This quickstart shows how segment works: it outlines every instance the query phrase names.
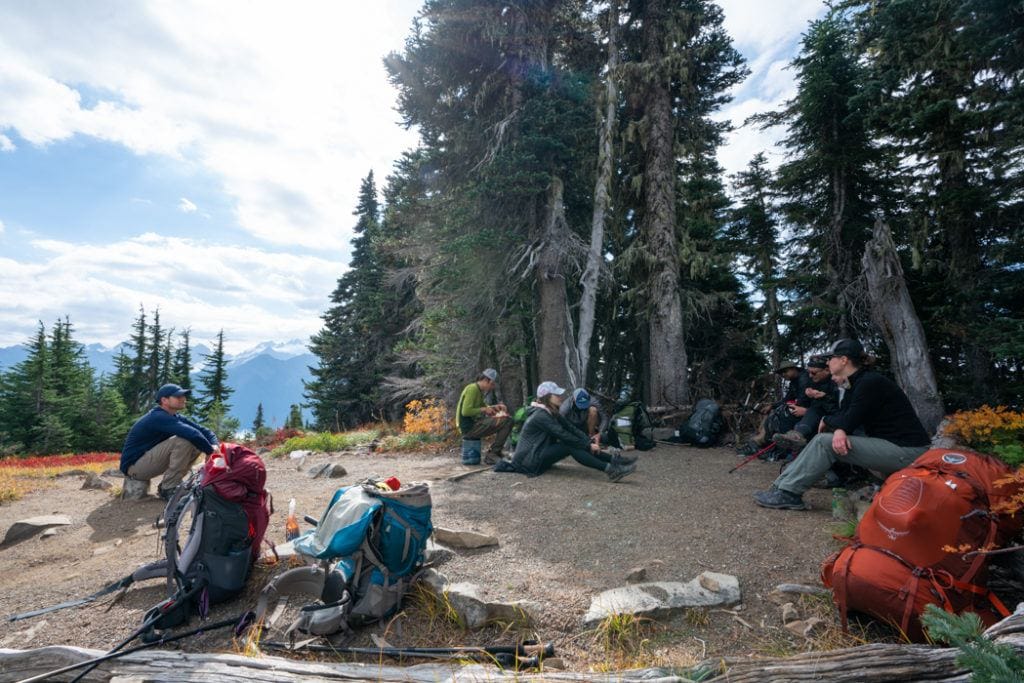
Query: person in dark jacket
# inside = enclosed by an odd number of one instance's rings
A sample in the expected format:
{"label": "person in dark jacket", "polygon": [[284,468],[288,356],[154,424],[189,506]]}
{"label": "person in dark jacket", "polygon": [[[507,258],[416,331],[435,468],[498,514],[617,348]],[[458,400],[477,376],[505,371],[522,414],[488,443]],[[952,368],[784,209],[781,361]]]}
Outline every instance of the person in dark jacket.
{"label": "person in dark jacket", "polygon": [[839,406],[838,389],[828,369],[828,359],[825,355],[811,356],[806,370],[790,385],[796,385],[794,403],[788,404],[788,410],[796,422],[792,428],[782,433],[776,433],[770,437],[777,445],[798,453],[817,432],[821,419],[836,412]]}
{"label": "person in dark jacket", "polygon": [[584,388],[576,388],[568,398],[563,400],[559,408],[559,413],[573,425],[588,435],[592,442],[600,444],[600,435],[604,432],[607,422],[599,409],[595,404],[589,392]]}
{"label": "person in dark jacket", "polygon": [[[755,493],[755,502],[764,507],[801,510],[808,509],[802,498],[803,493],[827,473],[833,463],[843,461],[880,472],[885,477],[909,465],[930,447],[930,439],[907,396],[896,383],[870,368],[874,358],[866,355],[861,344],[854,339],[844,339],[835,343],[828,354],[828,370],[837,381],[849,381],[850,388],[846,391],[839,411],[820,420],[818,434],[774,482],[771,490]],[[851,435],[862,429],[865,436]]]}
{"label": "person in dark jacket", "polygon": [[178,414],[185,409],[190,391],[175,384],[165,384],[158,389],[156,396],[157,406],[137,421],[129,431],[123,447],[120,462],[120,469],[127,477],[145,482],[163,473],[163,477],[158,487],[158,495],[168,500],[178,485],[184,478],[200,454],[211,455],[219,444],[217,438],[212,431]]}
{"label": "person in dark jacket", "polygon": [[619,481],[636,469],[636,462],[621,455],[610,455],[601,451],[598,444],[592,442],[588,435],[570,423],[559,412],[565,390],[553,382],[542,382],[536,390],[537,401],[532,403],[518,440],[509,469],[533,476],[540,475],[556,463],[570,456],[582,465],[605,472],[610,481]]}

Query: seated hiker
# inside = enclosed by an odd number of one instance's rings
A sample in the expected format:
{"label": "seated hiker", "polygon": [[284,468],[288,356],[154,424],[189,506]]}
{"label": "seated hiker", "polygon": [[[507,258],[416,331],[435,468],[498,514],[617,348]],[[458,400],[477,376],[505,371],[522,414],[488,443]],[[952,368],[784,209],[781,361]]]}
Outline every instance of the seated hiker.
{"label": "seated hiker", "polygon": [[796,403],[801,392],[801,387],[810,385],[811,380],[807,372],[800,366],[792,362],[784,362],[774,371],[789,383],[781,400],[775,402],[760,411],[765,415],[757,430],[738,451],[742,455],[751,455],[768,445],[772,442],[772,435],[778,433],[785,433],[793,429],[799,418],[790,411],[790,407]]}
{"label": "seated hiker", "polygon": [[796,397],[794,403],[787,404],[790,414],[797,420],[792,429],[771,435],[771,440],[782,447],[794,451],[800,451],[817,431],[821,419],[836,412],[838,408],[838,389],[828,369],[828,358],[822,355],[811,357],[806,370],[790,386],[796,385]]}
{"label": "seated hiker", "polygon": [[600,443],[600,436],[603,432],[607,421],[602,419],[601,413],[596,405],[592,401],[590,393],[584,388],[575,389],[567,400],[563,400],[559,409],[560,414],[571,424],[584,433],[595,443]]}
{"label": "seated hiker", "polygon": [[212,454],[219,444],[214,432],[177,413],[185,409],[190,391],[175,384],[165,384],[159,388],[156,394],[157,405],[134,424],[128,432],[122,451],[119,470],[131,479],[147,481],[163,473],[158,489],[159,496],[168,500],[178,485],[189,471],[200,454]]}
{"label": "seated hiker", "polygon": [[456,408],[457,426],[464,440],[479,440],[487,436],[494,435],[494,440],[483,460],[488,464],[493,464],[502,458],[502,449],[512,429],[512,421],[508,416],[505,404],[486,405],[485,396],[493,391],[496,385],[497,371],[492,368],[487,368],[472,382],[463,389]]}
{"label": "seated hiker", "polygon": [[[809,509],[802,498],[803,493],[826,474],[835,462],[845,462],[879,472],[885,477],[909,465],[930,447],[930,439],[906,395],[894,381],[871,369],[874,359],[866,354],[860,342],[852,339],[843,339],[835,343],[828,354],[828,370],[839,381],[848,380],[850,385],[838,412],[821,418],[819,432],[775,481],[770,490],[755,493],[755,503],[764,507],[801,510]],[[865,436],[852,435],[862,428]]]}
{"label": "seated hiker", "polygon": [[619,454],[611,455],[601,451],[599,444],[592,442],[588,435],[570,423],[559,412],[565,390],[553,382],[547,381],[539,385],[536,392],[537,400],[531,404],[511,462],[498,464],[502,471],[516,471],[532,476],[540,475],[556,463],[570,456],[582,465],[605,472],[610,481],[618,481],[636,470],[636,461]]}

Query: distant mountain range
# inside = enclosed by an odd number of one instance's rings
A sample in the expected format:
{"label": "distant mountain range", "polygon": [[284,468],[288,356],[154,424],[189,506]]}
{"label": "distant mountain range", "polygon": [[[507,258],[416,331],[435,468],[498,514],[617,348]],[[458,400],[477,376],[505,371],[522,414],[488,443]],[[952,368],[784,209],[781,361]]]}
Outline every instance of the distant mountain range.
{"label": "distant mountain range", "polygon": [[[271,427],[281,427],[289,415],[290,405],[303,403],[303,381],[310,379],[309,367],[317,364],[316,356],[310,353],[305,341],[295,339],[285,342],[266,341],[236,355],[228,355],[228,385],[235,390],[229,400],[232,416],[238,418],[243,429],[250,429],[256,414],[258,404],[263,403],[264,422]],[[116,356],[124,344],[108,347],[95,343],[84,346],[86,360],[97,373],[113,374]],[[6,371],[27,357],[28,349],[23,345],[0,347],[0,372]],[[191,348],[194,363],[193,372],[197,373],[202,366],[203,358],[212,350],[201,343]],[[304,420],[310,419],[311,411],[303,410]]]}

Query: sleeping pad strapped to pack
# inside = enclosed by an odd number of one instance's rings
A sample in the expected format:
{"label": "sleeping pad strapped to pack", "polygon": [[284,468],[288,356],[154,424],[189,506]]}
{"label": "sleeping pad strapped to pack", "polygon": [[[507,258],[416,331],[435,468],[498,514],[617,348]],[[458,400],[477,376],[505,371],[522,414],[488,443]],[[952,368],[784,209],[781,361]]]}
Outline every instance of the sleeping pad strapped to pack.
{"label": "sleeping pad strapped to pack", "polygon": [[822,566],[822,583],[832,589],[845,629],[849,610],[863,613],[893,625],[914,642],[925,640],[919,618],[929,603],[953,613],[972,610],[989,626],[1008,612],[1001,602],[987,588],[987,556],[982,553],[966,556],[967,551],[999,548],[1020,531],[1023,519],[1020,515],[999,514],[1000,508],[1021,492],[1021,485],[1007,480],[1010,469],[996,458],[966,450],[933,449],[888,478],[857,527],[856,536],[846,548],[828,558]]}

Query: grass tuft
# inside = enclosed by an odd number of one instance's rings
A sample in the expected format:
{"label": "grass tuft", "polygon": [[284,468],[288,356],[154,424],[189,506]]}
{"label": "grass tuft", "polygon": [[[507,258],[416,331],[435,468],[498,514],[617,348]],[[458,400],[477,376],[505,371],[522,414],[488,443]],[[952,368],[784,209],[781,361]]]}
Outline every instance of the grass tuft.
{"label": "grass tuft", "polygon": [[338,433],[322,432],[316,432],[293,437],[288,439],[271,451],[271,456],[280,457],[296,450],[306,450],[316,452],[331,452],[368,445],[382,434],[379,429],[362,430]]}

